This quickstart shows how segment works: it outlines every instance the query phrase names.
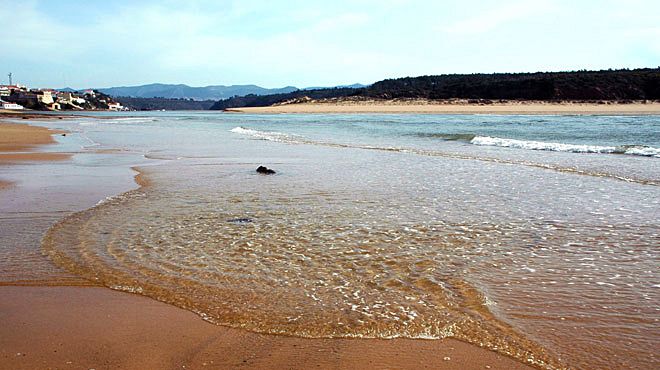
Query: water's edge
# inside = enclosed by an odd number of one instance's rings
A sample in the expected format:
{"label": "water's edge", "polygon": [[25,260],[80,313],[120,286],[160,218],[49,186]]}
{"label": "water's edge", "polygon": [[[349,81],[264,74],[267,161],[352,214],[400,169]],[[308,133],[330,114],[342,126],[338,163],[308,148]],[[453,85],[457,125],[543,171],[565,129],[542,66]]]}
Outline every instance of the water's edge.
{"label": "water's edge", "polygon": [[[163,287],[144,281],[136,281],[130,276],[113,276],[100,270],[82,266],[77,260],[76,240],[69,240],[68,234],[63,241],[60,234],[63,228],[77,227],[78,223],[117,199],[151,190],[153,183],[145,166],[134,166],[130,169],[136,172],[134,180],[139,187],[106,198],[90,208],[66,216],[50,227],[42,239],[43,253],[60,267],[89,281],[94,285],[106,287],[112,290],[140,295],[195,313],[203,320],[215,325],[247,330],[255,333],[298,337],[314,339],[392,339],[401,338],[423,340],[435,340],[451,338],[486,349],[540,369],[562,369],[568,367],[546,349],[524,335],[519,331],[490,311],[484,301],[485,296],[468,282],[457,280],[451,283],[455,288],[456,295],[460,295],[464,304],[464,310],[469,311],[469,318],[482,323],[488,322],[487,327],[494,331],[501,331],[507,334],[498,340],[483,340],[488,332],[482,332],[484,336],[467,335],[452,327],[440,336],[421,335],[417,336],[395,335],[388,336],[360,335],[336,335],[328,336],[292,334],[283,330],[247,326],[243,323],[234,323],[208,314],[191,300],[181,297],[172,297]],[[484,330],[468,322],[462,323],[478,332]],[[63,245],[69,246],[69,250],[62,250]]]}

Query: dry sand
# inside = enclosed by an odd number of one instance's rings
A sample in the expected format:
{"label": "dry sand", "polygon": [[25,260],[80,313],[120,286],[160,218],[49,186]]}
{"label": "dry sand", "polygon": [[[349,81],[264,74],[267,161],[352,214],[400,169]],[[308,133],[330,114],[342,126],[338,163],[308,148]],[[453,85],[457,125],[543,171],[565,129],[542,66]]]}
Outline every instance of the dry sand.
{"label": "dry sand", "polygon": [[483,104],[472,104],[461,102],[438,102],[414,100],[410,101],[339,101],[286,104],[264,107],[230,108],[227,112],[234,112],[258,114],[263,113],[399,113],[422,114],[568,114],[609,115],[660,115],[660,102],[653,102],[647,103],[637,102],[628,104],[562,103],[538,102],[514,102]]}
{"label": "dry sand", "polygon": [[[295,369],[382,368],[415,369],[423,368],[444,369],[528,369],[526,365],[482,348],[451,339],[439,340],[309,339],[260,334],[210,324],[192,313],[142,296],[119,292],[101,287],[67,286],[15,286],[0,279],[0,369],[70,368],[75,369],[96,369],[119,368],[125,369],[238,368],[264,369],[279,368]],[[0,150],[34,150],[35,146],[53,143],[52,132],[43,128],[12,124],[0,124]],[[25,238],[23,248],[38,248],[38,239]],[[43,234],[49,225],[34,223],[32,233]],[[49,194],[48,199],[57,199],[59,194]],[[54,284],[60,283],[73,280],[57,280]],[[30,196],[26,189],[22,196]],[[27,218],[21,223],[32,222]]]}

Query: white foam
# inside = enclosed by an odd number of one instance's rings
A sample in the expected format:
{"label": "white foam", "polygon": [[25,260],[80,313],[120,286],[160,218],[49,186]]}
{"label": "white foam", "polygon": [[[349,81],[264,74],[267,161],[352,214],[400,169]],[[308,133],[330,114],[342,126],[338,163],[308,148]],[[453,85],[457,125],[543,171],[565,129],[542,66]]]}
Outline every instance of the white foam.
{"label": "white foam", "polygon": [[252,138],[271,141],[282,142],[294,142],[293,135],[289,135],[284,133],[278,132],[259,131],[238,126],[229,131],[231,132],[252,137]]}
{"label": "white foam", "polygon": [[107,203],[116,199],[120,198],[123,194],[119,194],[117,195],[109,196],[102,199],[97,202],[96,205],[97,206]]}
{"label": "white foam", "polygon": [[137,293],[139,294],[143,292],[143,288],[138,286],[138,287],[119,285],[110,286],[111,289],[128,292],[133,293]]}
{"label": "white foam", "polygon": [[660,158],[660,149],[656,148],[641,146],[625,147],[589,145],[573,144],[569,144],[550,142],[534,141],[510,139],[486,136],[477,136],[470,141],[472,145],[493,146],[532,150],[539,150],[582,153],[605,153],[607,154],[614,153],[645,156],[651,156]]}
{"label": "white foam", "polygon": [[551,142],[531,141],[519,140],[485,136],[477,136],[471,140],[471,143],[477,145],[506,147],[523,149],[536,150],[563,151],[568,152],[591,153],[613,153],[617,148],[613,146],[602,146],[582,145],[555,143]]}
{"label": "white foam", "polygon": [[631,147],[633,148],[629,148],[623,153],[633,155],[649,156],[652,156],[658,158],[660,158],[660,148],[646,147]]}

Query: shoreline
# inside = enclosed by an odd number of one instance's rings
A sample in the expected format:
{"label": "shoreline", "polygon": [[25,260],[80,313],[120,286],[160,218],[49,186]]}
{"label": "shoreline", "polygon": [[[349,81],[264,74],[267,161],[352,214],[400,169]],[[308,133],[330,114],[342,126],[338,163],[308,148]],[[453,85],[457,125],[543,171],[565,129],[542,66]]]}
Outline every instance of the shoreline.
{"label": "shoreline", "polygon": [[191,312],[135,294],[120,292],[101,287],[28,287],[0,286],[0,293],[5,299],[0,302],[0,309],[5,319],[0,330],[0,368],[27,369],[43,367],[110,368],[142,369],[147,368],[234,368],[242,366],[258,369],[287,368],[297,369],[380,368],[416,369],[425,367],[437,369],[469,368],[474,369],[533,369],[515,360],[488,350],[450,338],[441,340],[401,339],[315,339],[262,334],[210,324]]}
{"label": "shoreline", "polygon": [[17,119],[25,119],[36,120],[43,119],[47,120],[54,119],[63,119],[69,117],[69,115],[54,113],[54,111],[48,111],[26,110],[12,110],[0,109],[0,120],[4,118]]}
{"label": "shoreline", "polygon": [[[44,127],[34,126],[22,123],[7,123],[0,120],[0,131],[4,134],[0,138],[0,152],[12,152],[30,150],[40,145],[51,144],[57,143],[52,135],[65,134],[65,131],[53,130]],[[4,117],[0,116],[0,119]]]}
{"label": "shoreline", "polygon": [[338,101],[317,101],[276,105],[264,107],[227,108],[224,112],[235,113],[258,114],[399,114],[483,114],[506,115],[660,115],[660,102],[641,103],[643,102],[605,104],[564,102],[559,103],[534,101],[475,103],[447,101],[440,102],[421,100],[402,100],[380,101],[375,100],[359,101]]}
{"label": "shoreline", "polygon": [[[192,312],[142,296],[100,287],[76,277],[63,279],[59,276],[50,284],[46,281],[10,283],[0,281],[0,291],[4,299],[0,303],[0,348],[1,368],[24,368],[80,366],[93,367],[152,368],[191,366],[195,368],[205,366],[265,368],[281,367],[290,368],[374,368],[391,367],[412,369],[427,366],[440,369],[462,368],[531,369],[528,365],[498,353],[450,338],[439,340],[401,339],[314,339],[262,334],[210,324]],[[46,145],[56,132],[35,125],[22,134],[44,144],[19,144],[21,150],[39,155],[38,145]],[[43,223],[31,225],[29,220],[18,220],[41,236],[53,224]],[[19,182],[1,190],[28,197],[31,190],[23,190]],[[47,210],[63,194],[50,191],[43,206]],[[139,173],[130,179],[140,186],[148,186],[148,179]],[[32,247],[41,250],[39,239],[19,240],[22,244],[38,243]],[[81,208],[88,208],[86,203],[69,196]],[[18,206],[13,212],[26,211]],[[81,189],[88,185],[77,184]],[[52,223],[63,216],[59,214]]]}
{"label": "shoreline", "polygon": [[[62,161],[71,158],[72,154],[57,152],[45,152],[37,150],[41,147],[57,143],[53,136],[56,135],[66,135],[65,131],[52,130],[43,127],[33,126],[22,123],[7,123],[2,121],[3,116],[0,116],[0,156],[0,165],[10,165],[15,163],[32,162]],[[12,185],[11,183],[0,179],[0,190]]]}

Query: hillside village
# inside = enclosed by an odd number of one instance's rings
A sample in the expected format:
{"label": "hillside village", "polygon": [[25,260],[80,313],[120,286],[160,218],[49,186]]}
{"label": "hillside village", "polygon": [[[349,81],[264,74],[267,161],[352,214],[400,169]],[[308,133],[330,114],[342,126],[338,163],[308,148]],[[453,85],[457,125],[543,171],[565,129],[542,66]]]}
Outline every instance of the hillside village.
{"label": "hillside village", "polygon": [[31,89],[24,85],[10,83],[9,85],[0,85],[0,109],[9,110],[29,110],[52,111],[83,110],[101,110],[120,111],[129,110],[111,97],[107,95],[94,90],[72,91],[60,91],[52,89]]}

